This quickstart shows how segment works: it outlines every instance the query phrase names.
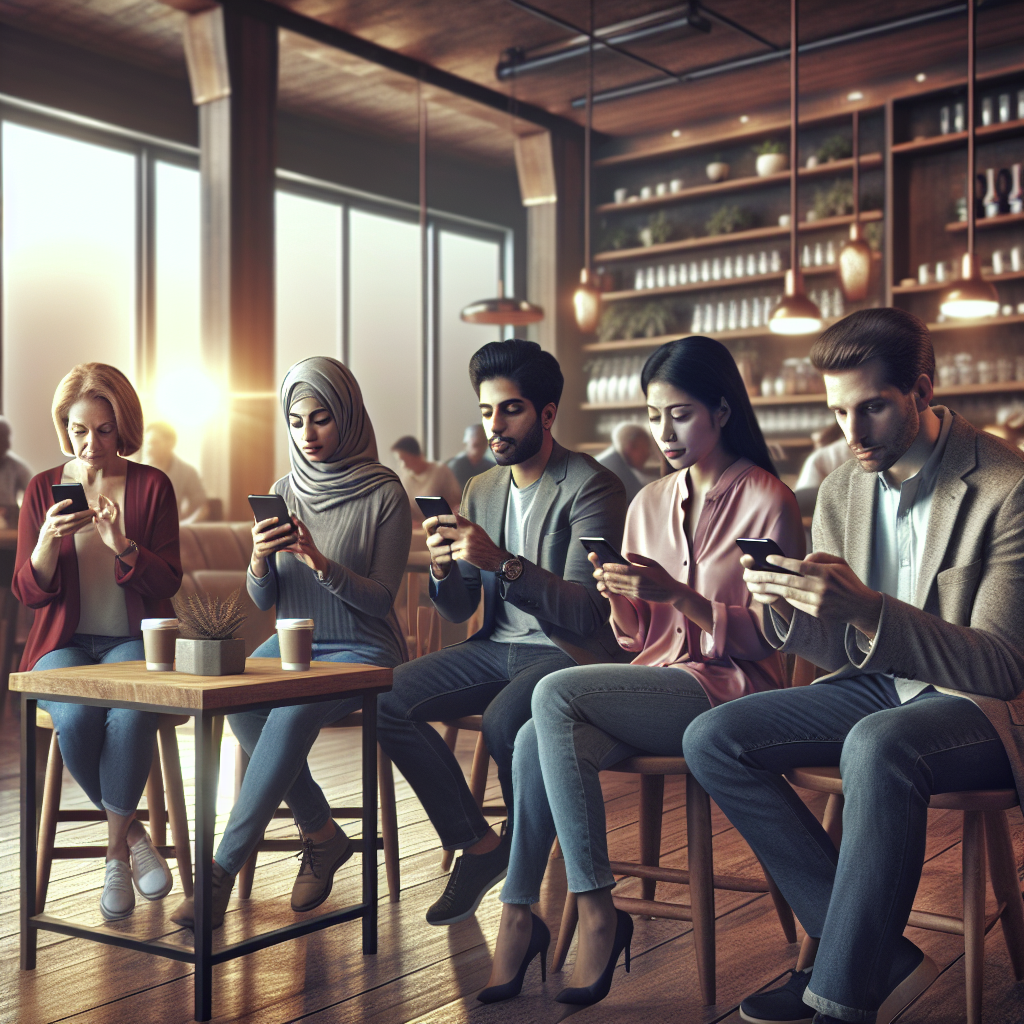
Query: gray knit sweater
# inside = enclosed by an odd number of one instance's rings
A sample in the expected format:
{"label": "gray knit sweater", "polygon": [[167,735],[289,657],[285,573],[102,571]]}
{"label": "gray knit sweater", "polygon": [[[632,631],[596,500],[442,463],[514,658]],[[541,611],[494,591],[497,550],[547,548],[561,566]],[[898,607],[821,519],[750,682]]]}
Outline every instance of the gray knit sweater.
{"label": "gray knit sweater", "polygon": [[257,579],[249,570],[246,585],[251,598],[262,611],[277,605],[277,616],[283,618],[313,618],[315,642],[355,642],[372,644],[397,665],[406,659],[406,646],[393,606],[407,564],[411,535],[411,513],[404,489],[397,480],[321,514],[315,513],[291,487],[287,476],[273,484],[273,492],[282,495],[290,511],[307,526],[318,549],[330,562],[322,585],[314,572],[290,553],[278,553],[269,560],[271,571]]}

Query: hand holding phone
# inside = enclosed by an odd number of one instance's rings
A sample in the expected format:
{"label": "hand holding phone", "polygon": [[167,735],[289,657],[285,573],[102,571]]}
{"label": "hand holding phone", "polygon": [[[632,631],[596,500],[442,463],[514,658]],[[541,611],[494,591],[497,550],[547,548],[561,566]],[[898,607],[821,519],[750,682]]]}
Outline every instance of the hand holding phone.
{"label": "hand holding phone", "polygon": [[776,541],[770,538],[737,538],[736,542],[744,554],[751,556],[755,562],[755,570],[790,575],[801,576],[800,573],[767,562],[767,556],[772,555],[780,557],[786,557]]}
{"label": "hand holding phone", "polygon": [[[88,505],[83,485],[80,483],[52,484],[51,488],[55,504],[48,510],[40,531],[40,539],[47,537],[57,539],[77,532],[95,519],[96,511]],[[68,500],[72,501],[70,505],[57,509],[58,504]]]}
{"label": "hand holding phone", "polygon": [[[254,552],[258,557],[263,558],[291,544],[296,536],[296,530],[283,497],[276,494],[267,495],[249,495],[248,500],[255,518],[255,524],[252,531],[254,544]],[[277,522],[262,529],[258,530],[259,524],[275,518]]]}
{"label": "hand holding phone", "polygon": [[580,541],[587,552],[595,554],[601,564],[618,564],[627,565],[631,564],[607,541],[601,537],[581,537]]}
{"label": "hand holding phone", "polygon": [[454,515],[446,499],[440,496],[416,496],[415,501],[423,514],[424,520],[435,517],[446,516]]}
{"label": "hand holding phone", "polygon": [[52,484],[51,489],[55,504],[70,499],[72,504],[60,510],[59,515],[69,515],[84,512],[89,508],[83,485],[79,482],[71,483]]}

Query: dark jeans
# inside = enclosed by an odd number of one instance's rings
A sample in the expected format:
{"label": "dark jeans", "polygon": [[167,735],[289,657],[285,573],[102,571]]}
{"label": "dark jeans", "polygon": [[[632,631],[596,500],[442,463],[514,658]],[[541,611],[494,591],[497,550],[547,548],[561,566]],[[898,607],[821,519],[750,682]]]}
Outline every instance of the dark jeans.
{"label": "dark jeans", "polygon": [[574,665],[574,661],[556,645],[505,644],[484,640],[468,641],[398,666],[394,671],[393,690],[381,696],[378,703],[378,742],[417,794],[446,850],[460,849],[473,844],[485,834],[488,826],[472,797],[460,765],[431,722],[483,714],[483,734],[498,772],[511,830],[513,801],[511,768],[514,743],[518,731],[531,716],[531,700],[534,687],[546,674]]}
{"label": "dark jeans", "polygon": [[[971,701],[928,690],[901,706],[890,679],[872,674],[794,689],[756,693],[714,708],[697,718],[684,733],[683,751],[691,770],[761,859],[809,935],[821,939],[805,1001],[820,1012],[848,1021],[872,1022],[885,997],[920,961],[920,951],[903,935],[920,878],[925,852],[928,799],[934,793],[1015,786],[1005,749],[984,713]],[[842,848],[838,853],[815,817],[781,775],[792,767],[829,765],[841,767],[845,799]]]}

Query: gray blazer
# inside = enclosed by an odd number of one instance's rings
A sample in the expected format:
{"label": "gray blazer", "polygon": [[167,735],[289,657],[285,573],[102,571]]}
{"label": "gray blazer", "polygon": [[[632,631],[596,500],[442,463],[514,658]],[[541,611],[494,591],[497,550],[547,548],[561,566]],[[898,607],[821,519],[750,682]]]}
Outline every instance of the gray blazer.
{"label": "gray blazer", "polygon": [[[992,722],[1007,750],[1019,793],[1024,800],[1024,459],[1003,441],[977,430],[957,414],[938,408],[938,414],[954,416],[932,500],[926,548],[912,605],[884,595],[878,631],[872,644],[852,626],[830,626],[797,610],[789,627],[776,613],[764,617],[768,639],[785,652],[793,651],[830,672],[824,680],[880,672],[933,684],[939,691],[972,699]],[[862,580],[868,579],[877,490],[877,480],[851,460],[831,473],[821,485],[812,530],[814,549],[843,557]]]}
{"label": "gray blazer", "polygon": [[[587,455],[568,451],[556,442],[543,474],[529,515],[523,552],[519,552],[525,571],[514,583],[497,579],[496,575],[459,560],[459,572],[451,572],[440,582],[430,574],[430,595],[441,615],[453,622],[465,622],[477,608],[482,586],[484,595],[484,623],[472,639],[484,639],[493,632],[496,604],[501,599],[536,617],[544,633],[579,664],[629,660],[631,656],[615,640],[609,622],[608,602],[598,594],[591,564],[578,538],[585,536],[600,536],[617,546],[621,543],[626,509],[624,489],[618,478]],[[482,527],[494,543],[504,546],[503,532],[511,482],[511,467],[499,465],[467,481],[460,514]]]}

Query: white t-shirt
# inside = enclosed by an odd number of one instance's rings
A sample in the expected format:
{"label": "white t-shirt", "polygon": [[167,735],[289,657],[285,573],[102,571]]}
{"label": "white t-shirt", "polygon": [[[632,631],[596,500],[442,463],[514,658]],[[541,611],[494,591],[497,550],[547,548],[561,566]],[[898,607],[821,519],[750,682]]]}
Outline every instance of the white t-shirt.
{"label": "white t-shirt", "polygon": [[804,463],[794,489],[818,488],[828,475],[851,458],[853,454],[844,437],[813,452]]}

